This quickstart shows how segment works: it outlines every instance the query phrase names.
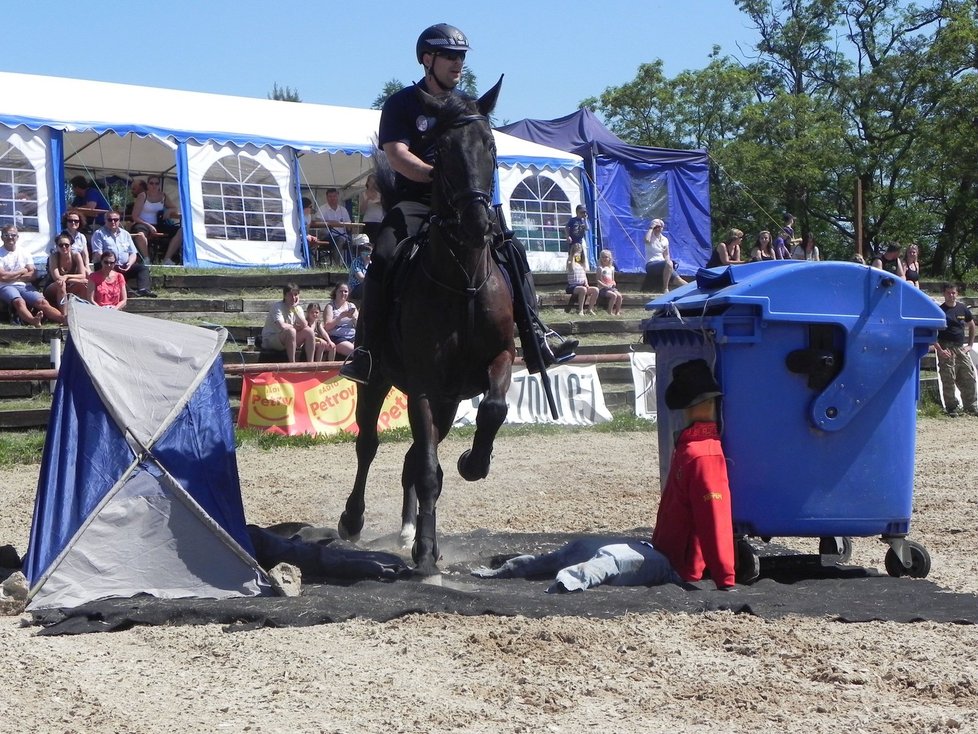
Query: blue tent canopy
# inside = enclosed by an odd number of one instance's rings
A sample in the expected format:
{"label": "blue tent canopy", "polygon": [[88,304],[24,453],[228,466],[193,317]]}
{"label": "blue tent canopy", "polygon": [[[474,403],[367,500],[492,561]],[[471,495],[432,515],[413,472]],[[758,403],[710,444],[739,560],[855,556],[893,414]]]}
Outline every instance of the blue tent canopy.
{"label": "blue tent canopy", "polygon": [[677,150],[629,145],[617,138],[590,110],[581,109],[569,115],[552,120],[527,119],[498,128],[508,134],[582,156],[589,176],[588,207],[596,226],[597,238],[591,247],[611,249],[620,271],[643,271],[645,262],[644,237],[653,218],[664,219],[672,258],[678,262],[681,273],[693,273],[708,260],[711,248],[711,229],[709,195],[708,156],[705,150]]}

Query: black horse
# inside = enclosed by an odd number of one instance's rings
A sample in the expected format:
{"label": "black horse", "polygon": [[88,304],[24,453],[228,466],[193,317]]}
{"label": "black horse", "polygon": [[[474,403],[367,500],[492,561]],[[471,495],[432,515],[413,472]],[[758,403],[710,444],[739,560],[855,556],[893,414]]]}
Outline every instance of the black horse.
{"label": "black horse", "polygon": [[406,394],[413,441],[403,465],[402,543],[413,541],[412,555],[420,574],[437,574],[436,503],[442,488],[443,474],[436,449],[451,429],[460,401],[484,394],[478,409],[473,445],[460,456],[457,466],[462,477],[471,482],[488,476],[493,441],[507,414],[506,394],[509,388],[515,352],[513,304],[509,285],[491,254],[497,230],[490,206],[496,168],[495,144],[488,120],[501,86],[502,79],[477,102],[454,95],[436,98],[419,90],[436,144],[432,206],[427,242],[415,256],[420,259],[400,290],[391,328],[393,342],[368,385],[359,388],[356,418],[360,430],[356,443],[358,466],[354,485],[339,523],[340,536],[356,540],[362,530],[367,474],[378,449],[377,420],[384,400],[393,384]]}

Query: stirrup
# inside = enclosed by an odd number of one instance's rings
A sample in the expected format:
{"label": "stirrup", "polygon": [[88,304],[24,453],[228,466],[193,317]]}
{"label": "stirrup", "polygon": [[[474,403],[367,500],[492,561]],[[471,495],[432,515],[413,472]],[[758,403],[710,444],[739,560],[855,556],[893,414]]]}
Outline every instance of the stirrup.
{"label": "stirrup", "polygon": [[[576,356],[575,352],[579,344],[579,340],[571,338],[566,338],[549,328],[544,334],[542,341],[546,348],[545,354],[549,353],[553,360],[553,364],[561,364],[571,360]],[[554,348],[549,347],[548,338],[554,338],[559,339],[559,344]]]}
{"label": "stirrup", "polygon": [[[362,347],[357,347],[345,360],[339,371],[340,376],[362,385],[368,384],[373,370],[373,358],[370,352],[366,349]],[[364,373],[364,364],[367,367]]]}

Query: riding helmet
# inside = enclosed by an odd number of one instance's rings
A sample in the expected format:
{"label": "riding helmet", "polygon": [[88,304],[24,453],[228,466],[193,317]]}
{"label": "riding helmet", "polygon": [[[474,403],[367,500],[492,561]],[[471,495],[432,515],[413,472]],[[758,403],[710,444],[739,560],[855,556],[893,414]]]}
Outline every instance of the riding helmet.
{"label": "riding helmet", "polygon": [[418,39],[416,46],[416,54],[419,63],[423,63],[422,58],[424,53],[437,53],[441,51],[452,51],[463,52],[469,50],[468,40],[462,31],[455,27],[444,23],[440,23],[429,27],[422,32]]}

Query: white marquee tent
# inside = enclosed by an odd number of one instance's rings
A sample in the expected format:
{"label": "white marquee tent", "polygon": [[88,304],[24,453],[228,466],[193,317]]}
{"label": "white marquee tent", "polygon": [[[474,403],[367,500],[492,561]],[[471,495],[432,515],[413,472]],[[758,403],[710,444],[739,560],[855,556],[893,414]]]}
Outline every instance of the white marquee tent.
{"label": "white marquee tent", "polygon": [[[267,100],[61,78],[0,72],[4,100],[0,105],[0,222],[16,221],[23,233],[19,244],[41,260],[61,222],[67,199],[66,179],[78,173],[100,181],[113,174],[123,182],[136,175],[162,174],[169,186],[175,185],[184,225],[184,264],[197,266],[294,267],[309,264],[300,199],[311,194],[319,202],[324,188],[333,185],[352,197],[371,170],[371,156],[380,113],[375,110]],[[581,157],[496,132],[499,169],[499,197],[512,220],[511,199],[518,195],[517,219],[531,216],[559,242],[562,215],[581,202]],[[536,269],[553,267],[556,258],[530,243],[531,263]]]}

